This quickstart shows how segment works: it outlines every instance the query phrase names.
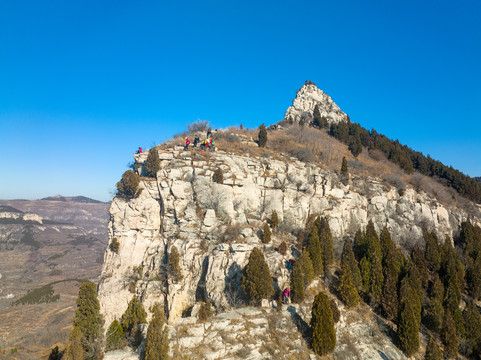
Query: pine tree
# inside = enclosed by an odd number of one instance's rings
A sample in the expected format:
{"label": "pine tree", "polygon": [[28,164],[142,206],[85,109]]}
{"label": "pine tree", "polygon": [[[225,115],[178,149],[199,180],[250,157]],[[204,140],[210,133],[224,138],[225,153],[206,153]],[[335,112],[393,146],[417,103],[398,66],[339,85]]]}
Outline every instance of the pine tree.
{"label": "pine tree", "polygon": [[157,173],[160,169],[160,161],[158,153],[156,147],[152,147],[149,151],[146,162],[145,162],[144,166],[147,176],[150,177],[156,178],[157,177]]}
{"label": "pine tree", "polygon": [[367,258],[368,257],[363,257],[360,262],[359,266],[360,268],[360,272],[362,280],[363,288],[365,293],[369,293],[369,292],[371,288],[371,276],[372,268],[371,264]]}
{"label": "pine tree", "polygon": [[264,124],[261,124],[259,129],[258,139],[258,143],[259,147],[265,147],[267,142],[267,132],[266,128]]}
{"label": "pine tree", "polygon": [[319,108],[319,107],[316,103],[313,113],[313,126],[319,128],[321,128],[321,114]]}
{"label": "pine tree", "polygon": [[314,278],[314,271],[311,259],[307,251],[303,251],[299,257],[296,262],[297,265],[298,263],[302,273],[305,288],[311,283]]}
{"label": "pine tree", "polygon": [[356,306],[359,302],[359,295],[357,291],[352,278],[352,274],[350,268],[347,263],[341,267],[341,271],[339,279],[339,291],[341,298],[347,307],[352,307]]}
{"label": "pine tree", "polygon": [[334,260],[333,244],[333,240],[331,231],[327,220],[324,216],[320,220],[320,224],[318,228],[318,232],[322,253],[322,259],[323,269],[324,273],[327,273],[329,268],[332,264]]}
{"label": "pine tree", "polygon": [[336,336],[333,317],[328,296],[321,292],[315,297],[312,308],[311,326],[312,330],[312,348],[315,353],[321,356],[331,353],[334,350],[336,342]]}
{"label": "pine tree", "polygon": [[426,264],[425,257],[424,253],[416,243],[411,253],[411,257],[414,264],[417,268],[423,288],[427,288],[429,276],[428,272],[428,268]]}
{"label": "pine tree", "polygon": [[445,314],[443,322],[443,326],[441,334],[444,346],[445,353],[450,357],[455,357],[458,351],[458,338],[456,332],[456,328],[450,311],[445,311]]}
{"label": "pine tree", "polygon": [[371,287],[369,292],[371,296],[377,303],[381,303],[384,281],[384,277],[382,269],[381,259],[377,256],[373,256],[371,260]]}
{"label": "pine tree", "polygon": [[425,257],[428,268],[433,272],[437,272],[439,270],[441,262],[441,256],[437,237],[434,232],[429,233],[426,229],[423,233],[423,238],[425,242]]}
{"label": "pine tree", "polygon": [[116,184],[117,188],[117,195],[125,199],[131,199],[135,198],[139,196],[142,190],[139,190],[140,178],[138,174],[131,170],[127,170],[122,176],[121,180]]}
{"label": "pine tree", "polygon": [[145,360],[164,360],[169,358],[168,352],[169,350],[169,333],[168,328],[164,327],[165,323],[165,318],[164,313],[159,304],[155,304],[153,310],[153,314],[152,319],[148,327],[147,334],[145,349]]}
{"label": "pine tree", "polygon": [[110,326],[109,327],[106,336],[106,350],[113,350],[118,349],[122,347],[122,343],[124,336],[123,328],[118,320],[114,320]]}
{"label": "pine tree", "polygon": [[181,281],[183,277],[180,266],[180,255],[176,246],[172,246],[171,251],[169,258],[169,263],[172,275],[175,282],[177,282]]}
{"label": "pine tree", "polygon": [[313,265],[314,271],[314,275],[317,276],[321,274],[323,270],[322,254],[322,250],[319,239],[318,234],[317,226],[313,226],[307,242],[307,250],[311,259]]}
{"label": "pine tree", "polygon": [[138,298],[134,296],[129,303],[128,307],[122,316],[120,322],[123,329],[124,333],[130,334],[135,325],[147,323],[147,314],[144,309],[143,305]]}
{"label": "pine tree", "polygon": [[249,261],[244,270],[241,285],[243,290],[250,300],[252,302],[259,305],[262,299],[270,298],[273,295],[274,291],[272,284],[272,278],[267,264],[265,261],[264,255],[260,249],[254,248],[249,257]]}
{"label": "pine tree", "polygon": [[481,315],[477,307],[473,302],[469,302],[463,312],[464,323],[466,330],[466,337],[468,341],[468,347],[467,351],[468,355],[473,355],[479,358],[481,354]]}
{"label": "pine tree", "polygon": [[296,262],[293,267],[291,278],[292,301],[295,303],[300,303],[304,300],[305,296],[304,285],[304,280],[302,271],[301,266],[298,262]]}
{"label": "pine tree", "polygon": [[287,251],[287,244],[284,240],[279,246],[279,253],[282,255],[286,255]]}
{"label": "pine tree", "polygon": [[266,222],[264,225],[263,232],[262,242],[265,244],[269,243],[271,240],[271,231],[269,226]]}
{"label": "pine tree", "polygon": [[387,258],[392,252],[394,250],[395,246],[390,233],[386,225],[382,230],[380,234],[380,241],[383,264],[384,265]]}
{"label": "pine tree", "polygon": [[346,239],[343,248],[341,256],[341,269],[345,264],[350,268],[353,282],[358,292],[362,290],[362,280],[360,272],[359,267],[355,258],[350,239]]}
{"label": "pine tree", "polygon": [[399,303],[397,291],[397,278],[393,275],[391,270],[388,269],[385,271],[384,282],[382,300],[382,307],[388,318],[392,320],[396,317],[398,313]]}
{"label": "pine tree", "polygon": [[100,305],[97,296],[97,292],[96,285],[92,282],[86,282],[80,286],[77,301],[77,308],[74,320],[74,327],[80,331],[82,335],[81,342],[87,359],[92,359],[101,348],[103,335],[103,325],[104,321],[102,316],[100,313]]}
{"label": "pine tree", "polygon": [[444,316],[444,309],[442,305],[444,296],[444,287],[439,277],[435,274],[429,290],[429,301],[426,310],[425,321],[427,326],[432,330],[438,332],[441,330],[443,320]]}
{"label": "pine tree", "polygon": [[66,349],[62,357],[63,360],[84,360],[84,353],[82,343],[82,333],[78,327],[74,327],[71,333],[67,344]]}
{"label": "pine tree", "polygon": [[347,160],[344,156],[342,159],[341,171],[340,169],[341,176],[346,177],[348,176],[348,167]]}
{"label": "pine tree", "polygon": [[425,356],[424,360],[443,360],[443,356],[442,353],[433,337],[430,337],[428,344],[426,348]]}
{"label": "pine tree", "polygon": [[401,349],[407,356],[411,356],[416,353],[419,348],[419,323],[416,317],[416,310],[410,300],[402,302],[401,309],[398,321],[397,329],[397,333]]}
{"label": "pine tree", "polygon": [[277,212],[274,210],[273,210],[271,215],[271,219],[270,219],[273,230],[274,230],[278,227],[279,223],[279,220]]}
{"label": "pine tree", "polygon": [[366,254],[367,252],[367,246],[365,237],[363,233],[359,228],[355,234],[353,248],[354,253],[356,258],[359,263]]}

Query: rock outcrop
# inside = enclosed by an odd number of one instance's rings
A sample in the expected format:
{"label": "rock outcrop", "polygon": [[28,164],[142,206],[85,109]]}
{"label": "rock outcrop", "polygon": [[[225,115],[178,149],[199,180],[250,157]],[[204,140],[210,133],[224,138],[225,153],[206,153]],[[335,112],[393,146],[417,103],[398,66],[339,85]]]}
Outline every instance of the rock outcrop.
{"label": "rock outcrop", "polygon": [[331,97],[318,88],[312,83],[305,82],[307,83],[298,90],[296,97],[293,101],[293,105],[288,108],[285,114],[285,120],[290,118],[297,123],[302,119],[307,122],[312,119],[315,106],[318,105],[321,115],[326,118],[329,124],[349,121],[348,117],[334,102]]}
{"label": "rock outcrop", "polygon": [[[209,299],[217,310],[226,310],[240,300],[239,280],[251,250],[256,246],[262,246],[271,271],[281,289],[289,280],[285,263],[296,250],[293,245],[285,257],[275,250],[282,239],[294,245],[296,230],[303,228],[308,217],[320,215],[328,218],[335,242],[335,248],[340,250],[342,237],[353,235],[356,230],[365,227],[371,218],[379,232],[384,225],[389,228],[395,241],[408,247],[421,240],[423,227],[433,228],[441,238],[452,237],[468,215],[458,208],[445,206],[425,195],[408,188],[401,197],[397,188],[390,188],[375,178],[353,178],[345,186],[339,179],[337,174],[290,158],[283,161],[247,157],[225,153],[221,151],[204,154],[174,149],[159,151],[161,167],[156,180],[143,178],[141,185],[144,189],[138,198],[127,201],[117,197],[111,203],[110,239],[117,238],[121,246],[116,253],[109,246],[105,253],[104,264],[99,289],[99,299],[107,324],[120,317],[127,307],[128,302],[136,293],[148,310],[154,302],[164,303],[171,321],[181,317],[183,312],[200,300]],[[261,245],[259,231],[275,209],[281,222],[271,244]],[[180,251],[183,280],[177,284],[168,275],[168,257],[174,245]],[[212,182],[213,171],[218,168],[222,169],[225,183],[219,184]],[[142,164],[147,154],[136,155],[136,161]]]}

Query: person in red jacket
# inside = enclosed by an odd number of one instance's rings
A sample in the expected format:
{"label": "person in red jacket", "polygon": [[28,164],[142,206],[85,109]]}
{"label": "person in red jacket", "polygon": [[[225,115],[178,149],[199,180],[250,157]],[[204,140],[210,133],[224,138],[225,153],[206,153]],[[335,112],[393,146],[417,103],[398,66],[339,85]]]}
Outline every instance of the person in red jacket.
{"label": "person in red jacket", "polygon": [[139,147],[136,153],[139,154],[143,152],[142,148],[140,147]]}

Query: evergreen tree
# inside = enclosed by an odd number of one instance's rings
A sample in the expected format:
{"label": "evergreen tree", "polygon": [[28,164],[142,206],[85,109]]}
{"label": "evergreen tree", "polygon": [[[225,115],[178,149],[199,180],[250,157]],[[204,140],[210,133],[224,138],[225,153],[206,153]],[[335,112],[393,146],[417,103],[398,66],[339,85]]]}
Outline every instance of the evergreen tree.
{"label": "evergreen tree", "polygon": [[326,218],[322,217],[320,220],[320,223],[318,229],[319,240],[321,248],[322,254],[322,260],[324,274],[328,272],[329,268],[333,263],[334,261],[333,240],[332,235],[329,224]]}
{"label": "evergreen tree", "polygon": [[362,290],[362,280],[360,270],[354,255],[350,239],[346,239],[343,248],[341,256],[341,268],[346,265],[350,268],[353,282],[358,292]]}
{"label": "evergreen tree", "polygon": [[394,319],[398,313],[399,303],[397,291],[397,278],[393,275],[391,270],[388,269],[385,271],[384,282],[382,300],[382,305],[383,309],[386,314],[388,319]]}
{"label": "evergreen tree", "polygon": [[145,360],[164,360],[169,358],[168,354],[169,348],[169,333],[168,328],[164,326],[165,324],[165,318],[164,313],[159,304],[155,304],[153,310],[153,314],[152,319],[148,327],[147,334],[145,349]]}
{"label": "evergreen tree", "polygon": [[321,114],[319,108],[319,107],[316,103],[313,113],[313,126],[319,128],[321,128]]}
{"label": "evergreen tree", "polygon": [[84,360],[84,353],[82,343],[82,333],[78,327],[74,327],[71,333],[64,353],[62,357],[63,360]]}
{"label": "evergreen tree", "polygon": [[367,249],[365,238],[363,232],[359,229],[358,229],[355,234],[353,248],[354,253],[356,258],[358,262],[360,262],[362,258],[366,255]]}
{"label": "evergreen tree", "polygon": [[425,261],[424,253],[416,243],[411,253],[411,256],[413,263],[416,267],[420,277],[421,283],[423,288],[427,288],[429,276],[428,272],[428,268]]}
{"label": "evergreen tree", "polygon": [[322,250],[318,235],[318,231],[316,226],[313,226],[307,242],[307,249],[309,253],[313,265],[314,271],[314,275],[317,276],[321,274],[323,270],[322,254]]}
{"label": "evergreen tree", "polygon": [[467,354],[479,358],[481,354],[481,315],[475,304],[473,302],[469,302],[463,312],[464,323],[466,328],[466,337],[468,342],[467,347]]}
{"label": "evergreen tree", "polygon": [[312,308],[311,326],[312,330],[312,348],[315,353],[321,356],[331,353],[334,350],[336,342],[336,335],[334,327],[334,322],[331,308],[328,296],[321,292],[315,297]]}
{"label": "evergreen tree", "polygon": [[139,175],[132,170],[127,170],[122,176],[121,180],[116,184],[117,188],[117,195],[125,199],[131,199],[135,198],[139,196],[141,192],[139,189],[140,179]]}
{"label": "evergreen tree", "polygon": [[372,268],[371,264],[367,258],[368,257],[363,257],[360,262],[359,266],[360,268],[360,272],[362,280],[363,288],[365,293],[369,293],[369,292],[371,288],[371,276]]}
{"label": "evergreen tree", "polygon": [[302,271],[301,266],[298,261],[293,265],[293,269],[291,277],[291,281],[292,301],[295,303],[300,303],[304,301],[305,295],[304,284],[304,280]]}
{"label": "evergreen tree", "polygon": [[130,334],[134,327],[139,324],[143,324],[147,323],[147,314],[144,309],[143,305],[138,298],[134,296],[129,303],[128,307],[124,313],[121,318],[120,323],[123,329],[124,333]]}
{"label": "evergreen tree", "polygon": [[419,348],[419,323],[416,316],[416,310],[411,301],[407,300],[402,302],[401,309],[398,321],[397,329],[397,333],[401,349],[407,356],[411,356],[416,353]]}
{"label": "evergreen tree", "polygon": [[469,292],[472,296],[476,300],[480,299],[481,295],[481,254],[474,260],[473,260],[467,256],[468,265],[466,273],[466,277],[467,287]]}
{"label": "evergreen tree", "polygon": [[299,257],[296,262],[296,264],[299,264],[299,268],[300,268],[302,273],[304,285],[305,288],[311,283],[314,278],[314,271],[311,259],[307,251],[303,251]]}
{"label": "evergreen tree", "polygon": [[370,295],[377,303],[381,303],[382,296],[383,290],[384,278],[382,268],[381,260],[379,256],[374,256],[371,260],[371,282]]}
{"label": "evergreen tree", "polygon": [[351,152],[354,157],[357,157],[362,151],[362,146],[361,139],[359,134],[357,134],[357,135],[350,138],[348,148]]}
{"label": "evergreen tree", "polygon": [[283,241],[279,246],[279,253],[282,255],[286,255],[287,251],[287,245],[285,241]]}
{"label": "evergreen tree", "polygon": [[383,261],[383,265],[385,265],[386,260],[390,254],[394,251],[395,246],[390,233],[386,225],[382,230],[380,234],[380,241],[382,257]]}
{"label": "evergreen tree", "polygon": [[265,147],[267,142],[267,130],[264,124],[261,124],[259,130],[258,139],[258,143],[259,147]]}
{"label": "evergreen tree", "polygon": [[359,302],[359,295],[354,284],[350,267],[346,264],[342,264],[341,271],[339,279],[339,291],[341,298],[347,307],[352,307],[356,306]]}
{"label": "evergreen tree", "polygon": [[265,244],[269,243],[271,240],[271,231],[269,226],[266,222],[264,225],[263,232],[262,242]]}
{"label": "evergreen tree", "polygon": [[250,300],[252,302],[259,305],[262,299],[270,298],[273,295],[274,291],[272,284],[272,278],[267,264],[265,261],[264,255],[260,249],[254,248],[249,257],[249,261],[244,270],[241,285],[243,290]]}
{"label": "evergreen tree", "polygon": [[444,296],[444,286],[439,278],[436,273],[430,286],[429,293],[429,301],[426,310],[425,321],[427,326],[432,330],[438,332],[441,330],[443,320],[444,316],[444,309],[442,305]]}
{"label": "evergreen tree", "polygon": [[104,321],[102,316],[100,313],[100,306],[97,297],[97,292],[96,285],[92,282],[86,282],[80,286],[77,301],[77,308],[74,320],[74,327],[80,331],[82,335],[81,341],[84,352],[87,359],[92,359],[96,356],[97,352],[101,350],[103,334],[103,325]]}
{"label": "evergreen tree", "polygon": [[456,332],[456,328],[450,311],[445,311],[445,314],[443,322],[443,326],[441,334],[445,352],[450,358],[455,357],[458,351],[458,338]]}
{"label": "evergreen tree", "polygon": [[430,233],[426,229],[423,233],[423,238],[425,242],[425,257],[428,268],[433,272],[437,272],[439,270],[441,262],[441,258],[439,246],[437,237],[434,232]]}
{"label": "evergreen tree", "polygon": [[118,349],[122,347],[122,343],[124,338],[124,334],[123,329],[119,321],[115,319],[109,327],[106,336],[106,350],[109,350],[107,351]]}
{"label": "evergreen tree", "polygon": [[175,282],[177,282],[181,281],[183,277],[180,266],[180,255],[176,246],[172,246],[171,251],[169,258],[169,263],[172,275]]}
{"label": "evergreen tree", "polygon": [[347,160],[344,156],[342,159],[341,171],[340,169],[341,176],[346,177],[348,176],[348,167]]}
{"label": "evergreen tree", "polygon": [[425,355],[425,360],[443,360],[443,358],[442,353],[433,337],[431,336],[427,345]]}
{"label": "evergreen tree", "polygon": [[271,219],[270,219],[273,230],[274,230],[278,227],[279,223],[279,219],[276,210],[273,210],[271,215]]}
{"label": "evergreen tree", "polygon": [[144,166],[147,176],[150,177],[156,178],[157,174],[157,173],[160,169],[160,161],[158,153],[156,147],[154,147],[150,149]]}

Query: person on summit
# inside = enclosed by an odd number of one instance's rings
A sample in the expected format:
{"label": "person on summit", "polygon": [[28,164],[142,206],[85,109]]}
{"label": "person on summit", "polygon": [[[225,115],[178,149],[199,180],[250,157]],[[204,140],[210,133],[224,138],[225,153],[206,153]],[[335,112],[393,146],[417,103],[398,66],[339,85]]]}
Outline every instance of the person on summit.
{"label": "person on summit", "polygon": [[190,140],[187,136],[185,139],[185,144],[184,151],[188,150],[188,148],[190,144]]}
{"label": "person on summit", "polygon": [[283,294],[283,299],[285,304],[289,304],[290,302],[290,297],[291,293],[289,288],[288,287],[284,289]]}
{"label": "person on summit", "polygon": [[141,147],[140,146],[136,152],[137,154],[141,154],[143,151]]}

